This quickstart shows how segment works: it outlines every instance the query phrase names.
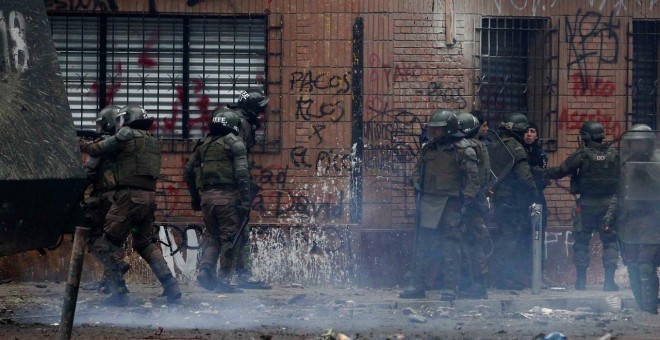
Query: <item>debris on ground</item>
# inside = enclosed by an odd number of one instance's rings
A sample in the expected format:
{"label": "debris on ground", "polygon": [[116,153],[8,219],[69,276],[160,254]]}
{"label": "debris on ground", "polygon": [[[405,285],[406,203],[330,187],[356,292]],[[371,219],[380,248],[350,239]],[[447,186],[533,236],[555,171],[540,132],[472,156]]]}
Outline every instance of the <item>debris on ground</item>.
{"label": "debris on ground", "polygon": [[339,333],[330,329],[329,328],[326,332],[321,335],[320,339],[323,340],[350,340],[352,339],[344,334],[340,333]]}

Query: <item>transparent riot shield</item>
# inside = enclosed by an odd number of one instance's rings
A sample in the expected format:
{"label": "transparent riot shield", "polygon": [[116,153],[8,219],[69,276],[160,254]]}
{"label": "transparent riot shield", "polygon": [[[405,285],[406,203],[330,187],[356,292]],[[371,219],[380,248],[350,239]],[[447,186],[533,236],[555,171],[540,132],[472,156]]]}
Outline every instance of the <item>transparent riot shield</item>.
{"label": "transparent riot shield", "polygon": [[639,244],[660,244],[660,131],[645,130],[639,131],[632,130],[624,133],[619,141],[620,173],[616,228],[620,238],[624,243]]}
{"label": "transparent riot shield", "polygon": [[490,161],[492,179],[490,184],[490,188],[497,183],[502,178],[507,175],[514,165],[514,157],[511,151],[506,146],[498,134],[494,130],[489,130],[487,138],[488,138],[488,150]]}

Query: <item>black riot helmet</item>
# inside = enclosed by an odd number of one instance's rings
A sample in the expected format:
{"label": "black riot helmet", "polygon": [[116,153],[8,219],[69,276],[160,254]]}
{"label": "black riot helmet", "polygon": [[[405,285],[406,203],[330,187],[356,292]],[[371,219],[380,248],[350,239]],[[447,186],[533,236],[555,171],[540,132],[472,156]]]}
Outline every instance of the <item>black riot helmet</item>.
{"label": "black riot helmet", "polygon": [[458,132],[454,134],[454,137],[463,138],[471,138],[475,136],[478,132],[481,126],[481,124],[475,116],[470,113],[465,112],[461,112],[457,114],[458,126]]}
{"label": "black riot helmet", "polygon": [[108,134],[113,135],[116,131],[116,118],[120,110],[119,106],[111,106],[113,105],[104,107],[99,113],[96,120],[96,132],[102,134]]}
{"label": "black riot helmet", "polygon": [[455,111],[447,109],[442,109],[433,113],[428,123],[428,127],[443,127],[445,132],[445,136],[451,136],[458,132],[459,126],[458,119]]}
{"label": "black riot helmet", "polygon": [[229,133],[234,133],[235,135],[239,135],[241,126],[240,118],[234,111],[228,108],[217,108],[213,113],[213,117],[209,128],[212,135],[225,135]]}
{"label": "black riot helmet", "polygon": [[263,91],[257,90],[247,90],[241,92],[236,105],[240,108],[248,113],[250,117],[254,116],[255,119],[260,114],[265,112],[265,108],[268,102],[269,102],[269,98],[265,95]]}
{"label": "black riot helmet", "polygon": [[600,123],[595,121],[587,121],[583,123],[583,124],[580,130],[580,137],[582,141],[586,142],[591,141],[601,143],[605,136],[604,126]]}
{"label": "black riot helmet", "polygon": [[117,129],[121,129],[124,125],[135,129],[148,130],[153,124],[153,118],[150,118],[145,110],[141,106],[130,104],[132,105],[127,105],[120,109],[117,116]]}

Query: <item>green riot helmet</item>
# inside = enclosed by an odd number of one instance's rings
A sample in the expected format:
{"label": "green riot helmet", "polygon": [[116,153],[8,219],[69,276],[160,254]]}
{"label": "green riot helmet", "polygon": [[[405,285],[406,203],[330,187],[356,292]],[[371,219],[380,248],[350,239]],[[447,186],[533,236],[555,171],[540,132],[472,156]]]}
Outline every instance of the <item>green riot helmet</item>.
{"label": "green riot helmet", "polygon": [[504,118],[502,122],[500,123],[499,128],[503,130],[512,132],[515,134],[520,135],[524,134],[529,126],[529,122],[525,114],[519,113],[508,113]]}
{"label": "green riot helmet", "polygon": [[137,105],[127,105],[120,109],[117,116],[117,129],[121,129],[122,127],[127,126],[135,129],[144,130],[148,130],[153,124],[153,118],[150,118],[145,110],[141,106]]}
{"label": "green riot helmet", "polygon": [[465,112],[461,112],[457,115],[458,123],[458,132],[454,134],[454,137],[463,138],[471,138],[475,136],[478,132],[481,126],[481,125],[476,117],[470,113]]}
{"label": "green riot helmet", "polygon": [[580,130],[580,137],[582,141],[586,142],[591,141],[601,143],[605,136],[604,126],[600,123],[595,121],[587,121],[583,123],[583,124]]}
{"label": "green riot helmet", "polygon": [[231,132],[235,134],[235,135],[239,135],[240,133],[241,124],[239,116],[232,110],[228,108],[217,108],[213,113],[213,117],[209,128],[211,134],[216,135],[225,135]]}
{"label": "green riot helmet", "polygon": [[117,131],[115,130],[116,124],[116,118],[120,110],[119,106],[107,106],[99,112],[96,121],[96,132],[103,134],[108,134],[112,135]]}
{"label": "green riot helmet", "polygon": [[445,136],[451,136],[458,132],[459,125],[457,116],[455,110],[443,109],[437,111],[433,113],[428,123],[428,127],[443,127],[445,132]]}

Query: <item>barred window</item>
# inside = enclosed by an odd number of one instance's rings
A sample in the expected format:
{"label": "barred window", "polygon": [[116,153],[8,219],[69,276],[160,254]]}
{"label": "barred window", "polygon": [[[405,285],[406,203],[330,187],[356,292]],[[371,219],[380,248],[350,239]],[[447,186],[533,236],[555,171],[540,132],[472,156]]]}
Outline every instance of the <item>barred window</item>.
{"label": "barred window", "polygon": [[140,104],[156,121],[154,131],[160,138],[173,139],[199,138],[207,131],[212,111],[217,107],[234,103],[242,90],[251,89],[265,90],[266,78],[266,21],[264,17],[136,16],[99,14],[95,15],[50,15],[51,30],[75,125],[81,129],[93,129],[97,112],[107,105],[123,106],[129,104]]}
{"label": "barred window", "polygon": [[628,118],[632,124],[646,124],[655,129],[658,127],[657,122],[658,102],[659,98],[658,93],[658,36],[660,33],[660,22],[656,21],[643,21],[633,21],[632,44],[632,86],[629,86],[632,96],[632,109],[628,114]]}
{"label": "barred window", "polygon": [[481,111],[491,127],[498,126],[505,114],[514,112],[526,114],[529,120],[537,124],[546,149],[555,150],[557,138],[557,114],[558,96],[556,92],[557,86],[557,65],[558,41],[554,37],[557,30],[551,28],[549,19],[527,18],[482,18],[481,27],[477,26],[477,43],[479,54],[475,56],[475,95]]}

